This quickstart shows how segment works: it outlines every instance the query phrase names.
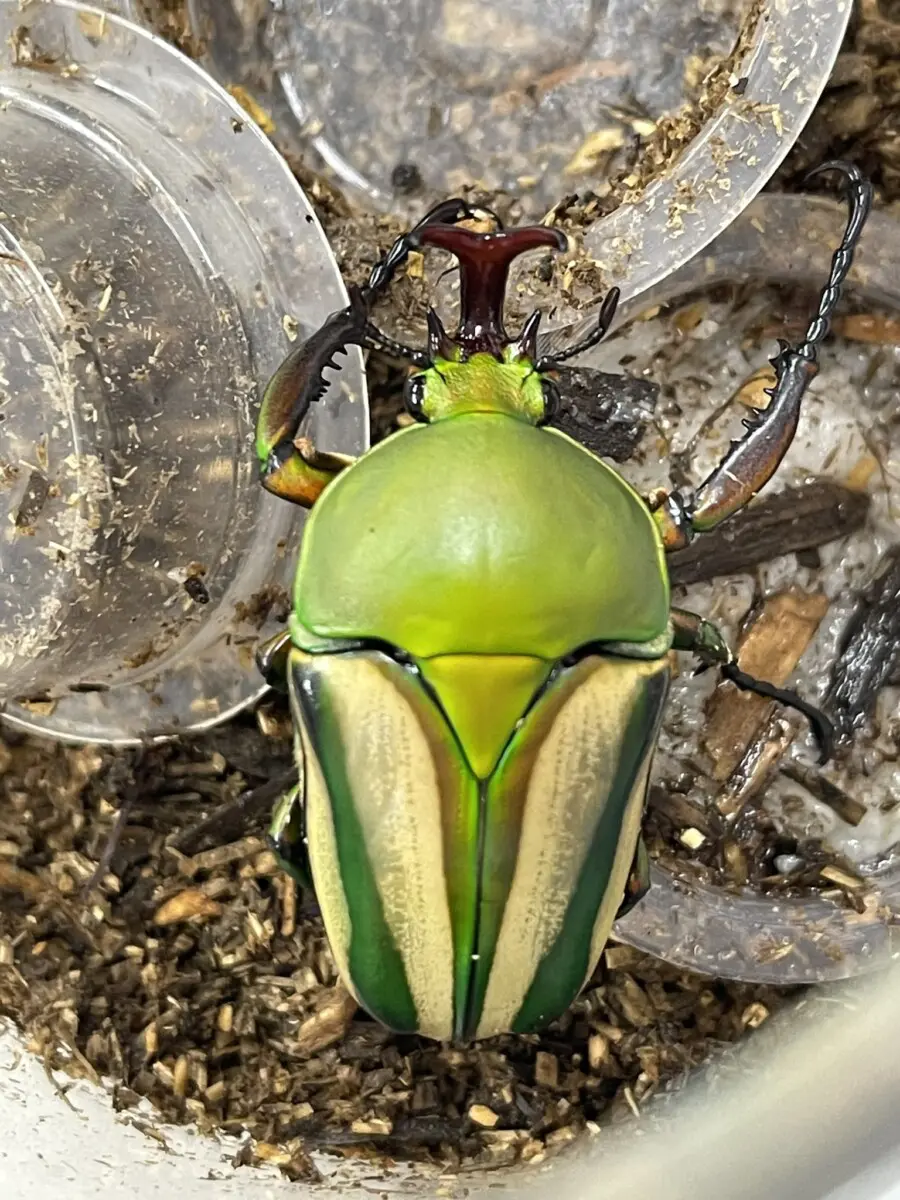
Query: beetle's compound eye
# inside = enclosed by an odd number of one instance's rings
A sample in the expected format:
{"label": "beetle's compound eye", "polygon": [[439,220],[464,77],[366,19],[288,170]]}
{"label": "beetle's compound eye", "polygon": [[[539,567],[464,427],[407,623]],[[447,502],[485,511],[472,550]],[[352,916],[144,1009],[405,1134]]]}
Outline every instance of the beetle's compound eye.
{"label": "beetle's compound eye", "polygon": [[544,403],[544,414],[541,423],[549,423],[557,417],[561,404],[560,392],[556,382],[544,376],[541,380],[541,385]]}
{"label": "beetle's compound eye", "polygon": [[420,373],[409,377],[406,381],[404,389],[404,395],[406,407],[410,415],[418,421],[426,422],[423,409],[426,387],[426,380]]}

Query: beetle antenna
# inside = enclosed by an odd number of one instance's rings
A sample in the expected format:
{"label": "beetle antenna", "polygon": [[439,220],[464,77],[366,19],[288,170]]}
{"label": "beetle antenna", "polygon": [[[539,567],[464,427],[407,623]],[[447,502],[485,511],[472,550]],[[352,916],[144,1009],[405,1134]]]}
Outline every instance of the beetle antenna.
{"label": "beetle antenna", "polygon": [[488,210],[473,207],[460,197],[438,203],[409,231],[397,238],[387,253],[373,266],[368,279],[362,290],[365,300],[371,304],[375,296],[389,286],[399,268],[407,259],[411,250],[417,247],[417,237],[422,230],[433,224],[454,225],[460,221],[477,219],[486,212],[496,219],[495,215]]}
{"label": "beetle antenna", "polygon": [[418,367],[425,368],[431,365],[430,355],[422,350],[413,348],[390,337],[370,323],[366,323],[363,343],[367,348],[374,349],[391,357],[408,360]]}
{"label": "beetle antenna", "polygon": [[552,370],[556,366],[591,349],[605,337],[613,321],[620,296],[620,289],[613,287],[603,300],[595,327],[584,338],[557,354],[540,359],[536,364],[536,371],[541,372]]}
{"label": "beetle antenna", "polygon": [[780,688],[747,674],[739,669],[734,662],[721,665],[720,669],[723,676],[730,681],[740,690],[754,693],[777,701],[786,707],[791,708],[801,713],[807,720],[820,749],[819,765],[826,763],[832,755],[834,739],[834,725],[821,710],[805,701],[794,691]]}
{"label": "beetle antenna", "polygon": [[817,313],[809,325],[804,340],[794,353],[809,361],[815,361],[817,349],[828,333],[832,317],[839,301],[841,287],[849,272],[855,251],[872,204],[873,187],[855,165],[834,159],[822,164],[807,174],[804,183],[825,173],[836,171],[843,175],[850,209],[843,238],[833,256],[830,276],[821,294]]}

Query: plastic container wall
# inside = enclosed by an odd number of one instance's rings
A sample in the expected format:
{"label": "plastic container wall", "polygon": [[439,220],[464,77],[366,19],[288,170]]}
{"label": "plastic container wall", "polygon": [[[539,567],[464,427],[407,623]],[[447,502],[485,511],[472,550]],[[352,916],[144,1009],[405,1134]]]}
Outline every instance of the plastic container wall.
{"label": "plastic container wall", "polygon": [[[661,0],[563,0],[550,6],[535,0],[381,0],[335,0],[325,5],[293,0],[260,7],[229,0],[191,0],[192,23],[210,68],[224,83],[241,86],[272,118],[276,140],[297,146],[364,202],[409,216],[467,185],[517,196],[524,219],[539,219],[567,194],[597,195],[597,218],[585,228],[584,246],[625,297],[638,294],[692,258],[733,220],[769,179],[803,128],[829,76],[849,19],[850,0],[729,0],[672,4]],[[568,324],[584,319],[574,306],[558,316]],[[576,295],[581,306],[602,297]],[[140,0],[124,0],[136,11]]]}
{"label": "plastic container wall", "polygon": [[[60,737],[119,743],[212,724],[254,699],[263,689],[251,655],[258,637],[275,628],[303,520],[300,511],[263,494],[255,475],[252,423],[259,390],[296,338],[306,336],[347,299],[340,275],[314,214],[281,158],[236,105],[194,65],[161,41],[111,15],[65,3],[21,5],[0,2],[0,32],[7,50],[0,68],[0,165],[4,179],[0,236],[0,343],[3,401],[0,448],[4,580],[0,588],[0,670],[9,719]],[[314,434],[323,447],[353,453],[366,445],[366,410],[360,355],[354,351],[314,421]]]}
{"label": "plastic container wall", "polygon": [[632,1200],[636,1194],[667,1200],[754,1200],[894,1200],[900,1159],[895,1113],[900,1094],[894,1065],[900,1052],[900,981],[895,967],[875,980],[804,999],[690,1081],[684,1091],[652,1102],[636,1120],[583,1139],[545,1166],[452,1177],[413,1167],[392,1171],[316,1156],[325,1179],[312,1184],[281,1179],[274,1169],[234,1168],[238,1139],[206,1138],[185,1129],[161,1128],[165,1147],[113,1113],[108,1095],[83,1081],[68,1086],[65,1102],[14,1033],[0,1031],[0,1114],[7,1134],[0,1149],[0,1181],[33,1199],[111,1200],[125,1194],[144,1200],[176,1194],[186,1200],[334,1200],[363,1200],[373,1194],[434,1200],[487,1200],[491,1196],[550,1197],[558,1200]]}

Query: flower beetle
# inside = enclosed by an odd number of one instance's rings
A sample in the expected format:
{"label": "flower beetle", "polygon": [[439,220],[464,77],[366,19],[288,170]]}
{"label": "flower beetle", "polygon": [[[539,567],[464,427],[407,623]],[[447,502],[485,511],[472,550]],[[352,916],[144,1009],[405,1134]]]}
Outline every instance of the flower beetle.
{"label": "flower beetle", "polygon": [[[351,289],[351,303],[288,356],[265,392],[257,427],[262,484],[271,492],[312,510],[300,550],[289,630],[260,650],[259,665],[270,682],[286,681],[295,722],[299,784],[278,806],[272,840],[286,869],[313,882],[339,972],[361,1005],[387,1026],[445,1040],[538,1029],[564,1011],[593,972],[615,918],[646,891],[648,867],[639,833],[650,768],[670,676],[670,650],[689,651],[744,689],[757,691],[805,713],[827,756],[831,725],[796,695],[744,675],[713,624],[671,606],[665,556],[736,513],[768,482],[793,440],[804,395],[871,203],[871,187],[852,166],[828,163],[845,177],[851,213],[816,314],[799,346],[780,345],[769,406],[745,421],[746,431],[694,494],[660,491],[645,501],[608,464],[547,423],[553,413],[555,367],[599,342],[611,324],[619,293],[609,293],[588,336],[550,359],[538,353],[536,312],[514,338],[504,330],[502,310],[510,262],[524,251],[567,248],[563,233],[544,226],[476,233],[459,225],[476,214],[460,199],[438,205],[375,266],[365,286]],[[300,434],[305,415],[324,390],[323,371],[348,344],[382,348],[413,362],[406,403],[416,421],[354,461],[320,452]],[[431,310],[425,351],[399,346],[370,323],[371,306],[412,249],[431,247],[453,253],[460,267],[460,322],[452,337]]]}

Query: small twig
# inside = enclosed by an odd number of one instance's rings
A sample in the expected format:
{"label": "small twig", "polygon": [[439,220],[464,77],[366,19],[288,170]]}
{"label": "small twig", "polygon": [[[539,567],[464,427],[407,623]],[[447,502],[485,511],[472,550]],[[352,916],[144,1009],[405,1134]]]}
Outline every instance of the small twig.
{"label": "small twig", "polygon": [[359,1145],[376,1144],[388,1149],[392,1146],[408,1148],[416,1146],[434,1146],[442,1144],[459,1145],[462,1139],[458,1125],[441,1117],[423,1116],[398,1122],[389,1133],[357,1133],[350,1130],[323,1129],[314,1131],[307,1129],[298,1132],[306,1144],[314,1148],[343,1147]]}
{"label": "small twig", "polygon": [[686,585],[710,580],[727,574],[751,571],[756,566],[780,556],[819,547],[860,529],[865,523],[870,504],[869,497],[831,482],[821,481],[762,498],[715,530],[669,558],[669,573],[673,585]]}
{"label": "small twig", "polygon": [[257,855],[265,849],[265,841],[252,834],[240,838],[233,842],[224,842],[208,849],[180,859],[180,872],[190,878],[202,871],[213,871],[230,863],[243,861]]}
{"label": "small twig", "polygon": [[202,820],[189,827],[170,843],[181,854],[193,856],[208,839],[212,845],[221,845],[236,841],[245,835],[250,823],[264,812],[285,792],[295,785],[298,779],[296,768],[287,773],[241,794],[235,799],[220,806]]}
{"label": "small twig", "polygon": [[81,889],[80,898],[82,902],[86,902],[91,893],[99,884],[109,871],[112,859],[126,826],[128,818],[137,798],[137,790],[132,788],[123,799],[117,812],[112,828],[104,846],[96,867],[92,874]]}
{"label": "small twig", "polygon": [[780,773],[805,789],[821,802],[830,808],[843,820],[854,827],[859,825],[867,811],[866,806],[853,798],[832,782],[818,772],[801,764],[787,763],[781,767]]}

